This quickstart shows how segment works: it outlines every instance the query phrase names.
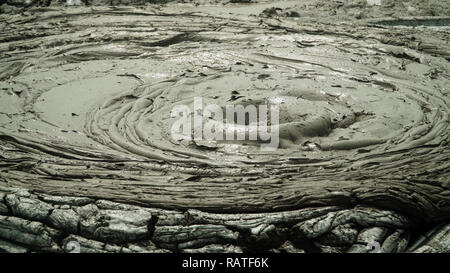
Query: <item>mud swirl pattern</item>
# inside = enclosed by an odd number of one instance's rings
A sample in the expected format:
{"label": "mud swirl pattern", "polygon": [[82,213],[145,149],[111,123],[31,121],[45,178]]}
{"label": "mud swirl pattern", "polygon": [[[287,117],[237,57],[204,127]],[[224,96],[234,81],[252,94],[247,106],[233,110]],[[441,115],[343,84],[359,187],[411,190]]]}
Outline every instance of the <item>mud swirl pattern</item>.
{"label": "mud swirl pattern", "polygon": [[[251,213],[274,212],[333,205],[343,208],[361,205],[394,210],[424,222],[438,222],[448,218],[450,212],[448,100],[449,70],[448,33],[442,32],[442,43],[429,44],[426,30],[371,28],[367,26],[309,24],[291,20],[220,18],[197,13],[169,14],[146,10],[96,8],[82,13],[49,11],[28,17],[14,17],[12,22],[2,22],[0,88],[0,149],[2,183],[48,194],[78,196],[110,200],[155,208],[184,210],[193,209],[217,213]],[[202,97],[205,104],[277,104],[280,108],[280,148],[275,152],[262,152],[257,143],[184,141],[172,140],[169,127],[175,120],[169,115],[175,105],[192,105],[194,97]]]}

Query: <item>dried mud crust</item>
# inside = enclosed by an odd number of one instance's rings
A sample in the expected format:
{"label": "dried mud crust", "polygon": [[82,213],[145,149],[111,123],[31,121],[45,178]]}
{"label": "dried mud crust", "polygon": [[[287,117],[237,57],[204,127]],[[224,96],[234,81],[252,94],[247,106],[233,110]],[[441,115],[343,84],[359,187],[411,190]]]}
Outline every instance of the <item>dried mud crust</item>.
{"label": "dried mud crust", "polygon": [[313,18],[319,21],[338,20],[361,20],[371,18],[376,18],[387,17],[396,18],[408,16],[450,16],[450,0],[429,0],[425,1],[417,0],[306,0],[299,1],[293,0],[197,0],[193,1],[179,0],[60,0],[2,0],[0,3],[0,12],[13,13],[20,12],[38,7],[47,8],[78,5],[85,6],[144,6],[148,5],[153,6],[157,5],[164,8],[173,9],[177,9],[177,4],[183,8],[190,8],[211,10],[224,8],[224,12],[239,13],[257,15],[264,17],[290,17]]}
{"label": "dried mud crust", "polygon": [[[31,252],[70,252],[75,250],[84,253],[96,252],[127,253],[133,252],[162,253],[180,252],[185,253],[201,253],[205,252],[220,253],[264,252],[285,253],[323,252],[330,253],[353,252],[364,253],[375,251],[370,246],[377,242],[380,246],[379,251],[383,253],[402,252],[449,252],[450,228],[449,224],[439,226],[418,239],[414,237],[414,226],[409,219],[393,211],[383,210],[361,206],[346,208],[332,206],[308,208],[277,213],[264,213],[248,214],[244,213],[226,214],[207,213],[196,210],[188,209],[184,212],[135,206],[83,197],[56,196],[43,194],[33,194],[24,189],[0,187],[0,251],[20,253]],[[77,244],[79,248],[70,248],[71,244]]]}
{"label": "dried mud crust", "polygon": [[[0,239],[0,248],[6,251],[64,251],[64,245],[73,239],[80,243],[82,251],[134,251],[237,252],[243,251],[314,252],[368,252],[367,243],[379,242],[384,252],[447,252],[449,247],[448,225],[450,206],[448,130],[448,62],[450,54],[446,29],[427,30],[337,23],[322,23],[275,18],[224,17],[203,13],[167,13],[156,9],[104,8],[46,10],[28,16],[8,15],[0,41],[1,62],[0,125]],[[194,96],[201,96],[221,105],[276,98],[285,102],[281,112],[286,130],[282,131],[283,147],[275,153],[262,153],[256,145],[176,142],[169,138],[170,108],[181,103],[189,104]],[[423,229],[439,226],[425,237],[420,237]],[[308,104],[308,116],[295,112]]]}

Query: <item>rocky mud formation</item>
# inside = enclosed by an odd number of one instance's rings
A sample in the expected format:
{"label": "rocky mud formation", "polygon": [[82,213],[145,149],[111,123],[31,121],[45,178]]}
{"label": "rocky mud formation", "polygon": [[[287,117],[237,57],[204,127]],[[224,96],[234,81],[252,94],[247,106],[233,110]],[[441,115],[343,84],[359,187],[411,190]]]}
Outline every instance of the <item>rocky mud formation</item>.
{"label": "rocky mud formation", "polygon": [[[88,6],[64,7],[55,4],[3,5],[0,19],[0,251],[12,252],[402,252],[450,252],[449,107],[449,18],[444,9],[433,9],[440,14],[407,14],[397,3],[392,10],[405,15],[401,19],[385,13],[389,3],[358,2],[367,16],[350,16],[350,0],[335,8],[336,14],[320,18],[328,8],[319,9],[321,1],[309,1],[307,6],[294,1],[243,3],[186,3],[176,2],[135,6]],[[172,109],[179,105],[192,106],[197,96],[206,104],[215,104],[225,109],[226,105],[265,105],[279,107],[280,146],[276,151],[260,150],[261,141],[192,141],[171,138]],[[225,123],[221,118],[214,117],[216,123]]]}
{"label": "rocky mud formation", "polygon": [[[1,187],[0,250],[8,252],[24,253],[29,252],[71,252],[75,250],[85,253],[98,252],[125,253],[135,252],[158,253],[180,252],[185,253],[227,253],[260,252],[291,253],[318,252],[336,253],[345,252],[373,252],[377,242],[381,253],[401,252],[449,252],[450,224],[441,225],[411,244],[414,223],[408,218],[396,212],[363,206],[344,208],[335,206],[307,208],[273,213],[208,213],[193,209],[181,211],[142,207],[84,197],[73,197],[42,194],[33,194],[23,189]],[[78,249],[71,248],[75,241]]]}

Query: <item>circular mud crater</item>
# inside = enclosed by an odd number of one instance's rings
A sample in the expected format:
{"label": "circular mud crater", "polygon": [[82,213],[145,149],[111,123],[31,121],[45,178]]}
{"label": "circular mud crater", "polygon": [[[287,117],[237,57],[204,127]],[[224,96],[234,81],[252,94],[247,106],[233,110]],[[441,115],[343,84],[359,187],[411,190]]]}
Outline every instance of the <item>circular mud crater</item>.
{"label": "circular mud crater", "polygon": [[[25,17],[11,16],[11,22],[3,25],[3,34],[0,40],[1,63],[0,74],[0,169],[2,186],[24,188],[38,195],[76,196],[97,200],[108,200],[158,210],[189,211],[194,223],[218,223],[217,215],[226,214],[231,222],[234,214],[272,215],[306,209],[320,210],[327,206],[335,206],[330,211],[360,214],[366,211],[350,211],[358,206],[395,212],[407,219],[381,224],[404,229],[447,221],[450,210],[448,101],[449,74],[448,32],[441,30],[443,39],[424,31],[345,24],[322,24],[289,19],[225,18],[199,13],[163,13],[152,9],[140,10],[129,8],[83,8],[41,12]],[[225,109],[226,105],[278,105],[280,109],[279,131],[280,145],[276,151],[261,151],[258,141],[176,141],[171,136],[171,110],[178,105],[192,106],[195,97],[201,97],[204,104],[215,104]],[[190,248],[177,242],[154,239],[160,248],[171,249]],[[306,225],[292,226],[303,218],[289,218],[288,227],[306,236]],[[255,242],[243,232],[237,244],[255,247]],[[378,21],[377,26],[412,25],[407,21]],[[331,234],[321,242],[336,247],[350,245],[342,239],[335,245]],[[267,248],[277,247],[287,239],[277,231],[276,244],[262,243]],[[429,19],[420,25],[440,25],[442,20]],[[196,210],[216,215],[196,218]],[[269,232],[275,220],[257,232]],[[218,241],[235,241],[231,233]],[[88,238],[104,241],[109,238],[95,235]],[[128,239],[114,237],[113,243],[122,243]],[[383,238],[387,236],[385,231],[373,230]],[[96,204],[97,208],[107,210],[109,206]],[[344,226],[352,235],[354,226]],[[314,240],[323,234],[314,233]],[[169,229],[160,232],[176,232]]]}

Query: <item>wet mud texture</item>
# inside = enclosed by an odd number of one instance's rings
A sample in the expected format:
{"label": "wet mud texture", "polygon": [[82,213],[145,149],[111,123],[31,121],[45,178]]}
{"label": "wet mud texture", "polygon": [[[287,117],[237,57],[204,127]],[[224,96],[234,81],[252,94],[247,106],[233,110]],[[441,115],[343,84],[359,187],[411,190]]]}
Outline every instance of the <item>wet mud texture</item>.
{"label": "wet mud texture", "polygon": [[[383,252],[448,252],[450,248],[448,223],[450,210],[448,100],[450,50],[445,17],[386,19],[353,22],[304,20],[288,17],[216,12],[206,9],[190,9],[182,5],[171,8],[151,5],[141,9],[130,7],[37,8],[24,14],[2,14],[0,44],[0,249],[10,252],[43,251],[65,251],[66,242],[77,240],[85,252],[179,252],[369,252],[368,243],[379,242]],[[171,108],[181,104],[192,105],[193,98],[200,95],[206,103],[280,105],[280,149],[274,152],[260,151],[258,142],[234,142],[177,141],[170,138]]]}

